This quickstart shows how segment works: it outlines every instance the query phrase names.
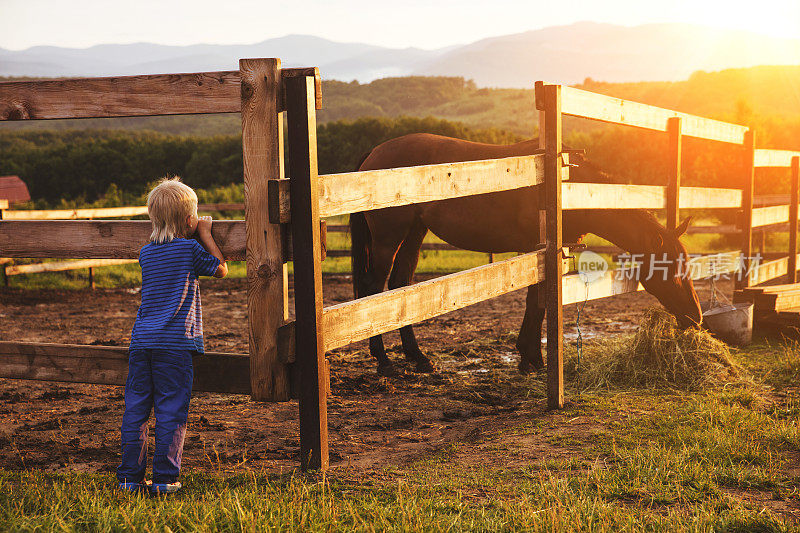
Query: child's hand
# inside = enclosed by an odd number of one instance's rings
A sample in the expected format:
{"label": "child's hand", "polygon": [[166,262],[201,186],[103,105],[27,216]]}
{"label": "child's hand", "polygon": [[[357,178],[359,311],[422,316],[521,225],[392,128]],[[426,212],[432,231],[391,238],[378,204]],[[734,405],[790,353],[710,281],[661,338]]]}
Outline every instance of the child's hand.
{"label": "child's hand", "polygon": [[210,235],[212,226],[212,216],[202,216],[198,218],[197,233],[201,235]]}

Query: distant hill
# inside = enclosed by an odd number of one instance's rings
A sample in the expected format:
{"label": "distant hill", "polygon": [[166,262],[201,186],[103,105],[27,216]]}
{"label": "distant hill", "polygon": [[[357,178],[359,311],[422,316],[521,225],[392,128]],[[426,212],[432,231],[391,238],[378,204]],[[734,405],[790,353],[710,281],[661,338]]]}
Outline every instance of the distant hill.
{"label": "distant hill", "polygon": [[571,84],[588,77],[609,82],[624,82],[644,80],[681,81],[697,70],[711,71],[768,64],[781,65],[800,65],[800,40],[780,39],[748,32],[682,24],[654,24],[631,27],[585,22],[484,39],[470,44],[431,50],[413,48],[395,49],[358,43],[341,43],[306,35],[290,35],[247,45],[213,45],[169,46],[147,43],[99,45],[84,49],[39,46],[20,51],[0,49],[0,76],[102,76],[237,69],[239,57],[281,57],[285,66],[319,66],[324,79],[366,82],[385,77],[415,75],[465,77],[484,87],[529,88],[537,80]]}
{"label": "distant hill", "polygon": [[610,82],[626,82],[644,80],[680,80],[699,70],[713,70],[769,64],[784,65],[800,65],[800,40],[773,38],[754,33],[683,24],[651,24],[632,27],[585,22],[481,40],[450,51],[417,70],[413,74],[460,76],[472,79],[480,86],[501,87],[530,87],[535,79],[571,85],[589,77]]}
{"label": "distant hill", "polygon": [[284,67],[305,66],[319,66],[327,79],[359,79],[367,81],[382,77],[407,74],[420,65],[449,50],[445,48],[431,51],[413,48],[393,49],[359,43],[341,43],[306,35],[288,35],[249,45],[207,45],[173,46],[145,43],[96,45],[85,49],[38,46],[19,51],[0,49],[0,76],[83,77],[231,70],[237,69],[239,58],[262,57],[279,57]]}

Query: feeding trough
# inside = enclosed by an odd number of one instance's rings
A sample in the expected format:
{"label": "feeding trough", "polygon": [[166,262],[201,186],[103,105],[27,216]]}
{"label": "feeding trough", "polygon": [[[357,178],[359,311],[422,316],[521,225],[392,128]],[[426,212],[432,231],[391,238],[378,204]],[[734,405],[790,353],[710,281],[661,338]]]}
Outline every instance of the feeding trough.
{"label": "feeding trough", "polygon": [[753,319],[753,303],[736,303],[734,304],[711,307],[703,312],[703,324],[717,337],[727,343],[739,346],[750,344],[752,339]]}

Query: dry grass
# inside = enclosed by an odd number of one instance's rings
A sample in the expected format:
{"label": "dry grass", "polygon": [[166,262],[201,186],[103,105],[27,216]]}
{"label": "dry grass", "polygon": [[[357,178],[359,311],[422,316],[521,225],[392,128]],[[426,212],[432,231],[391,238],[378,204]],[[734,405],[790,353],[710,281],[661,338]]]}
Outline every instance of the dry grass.
{"label": "dry grass", "polygon": [[580,389],[591,390],[623,387],[656,388],[672,388],[682,390],[696,390],[733,384],[752,384],[750,377],[732,361],[730,347],[711,336],[707,331],[692,329],[682,330],[672,315],[661,309],[649,309],[635,335],[611,338],[585,347],[580,361],[574,351],[569,355],[565,369]]}

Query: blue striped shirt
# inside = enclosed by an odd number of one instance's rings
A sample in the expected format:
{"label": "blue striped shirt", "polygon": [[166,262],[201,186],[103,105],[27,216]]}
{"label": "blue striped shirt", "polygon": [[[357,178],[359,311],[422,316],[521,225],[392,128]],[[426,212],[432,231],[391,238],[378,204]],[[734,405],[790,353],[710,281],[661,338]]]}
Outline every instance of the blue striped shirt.
{"label": "blue striped shirt", "polygon": [[166,243],[149,243],[140,249],[139,262],[142,272],[141,302],[131,336],[130,349],[141,349],[154,348],[204,351],[201,305],[198,276],[212,276],[220,264],[218,259],[206,251],[200,243],[192,239],[176,238]]}

